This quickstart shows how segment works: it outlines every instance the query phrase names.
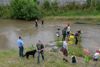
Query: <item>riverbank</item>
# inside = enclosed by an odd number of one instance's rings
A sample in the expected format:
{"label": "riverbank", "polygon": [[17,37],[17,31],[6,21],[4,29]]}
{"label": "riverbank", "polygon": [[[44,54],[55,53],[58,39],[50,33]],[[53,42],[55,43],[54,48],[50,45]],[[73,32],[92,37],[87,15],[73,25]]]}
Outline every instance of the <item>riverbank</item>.
{"label": "riverbank", "polygon": [[96,62],[90,61],[89,63],[85,63],[84,61],[85,60],[79,57],[77,57],[78,63],[74,64],[71,63],[71,58],[69,55],[68,59],[69,63],[68,61],[67,63],[62,60],[62,55],[60,53],[56,52],[47,52],[46,50],[45,55],[45,61],[42,62],[42,60],[40,64],[37,64],[37,60],[36,56],[33,60],[33,57],[31,57],[27,60],[26,58],[20,58],[19,59],[17,50],[9,50],[5,51],[0,51],[0,67],[99,67],[100,66],[100,62]]}
{"label": "riverbank", "polygon": [[99,26],[100,22],[100,16],[48,16],[43,18],[45,19],[43,20],[50,20],[48,21],[53,20],[57,20],[55,21],[59,20],[62,21],[60,20],[64,21],[62,20],[71,21],[75,21],[72,23],[78,23],[82,24],[80,23],[87,24],[98,24]]}

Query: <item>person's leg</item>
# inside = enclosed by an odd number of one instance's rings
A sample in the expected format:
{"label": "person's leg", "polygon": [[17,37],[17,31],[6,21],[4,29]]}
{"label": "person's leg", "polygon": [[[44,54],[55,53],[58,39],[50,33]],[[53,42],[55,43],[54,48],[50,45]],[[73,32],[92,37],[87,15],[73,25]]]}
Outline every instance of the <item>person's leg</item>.
{"label": "person's leg", "polygon": [[40,52],[38,52],[38,54],[37,58],[38,60],[37,62],[39,65],[40,61]]}
{"label": "person's leg", "polygon": [[21,55],[22,58],[24,56],[23,53],[24,48],[22,47],[20,47]]}
{"label": "person's leg", "polygon": [[69,36],[70,32],[68,30],[67,34],[67,38]]}
{"label": "person's leg", "polygon": [[75,41],[76,46],[78,43],[78,39],[79,38],[75,37],[76,40]]}
{"label": "person's leg", "polygon": [[68,53],[66,49],[64,49],[63,54],[64,55],[63,60],[66,62],[68,62],[67,58],[68,54]]}
{"label": "person's leg", "polygon": [[43,61],[44,59],[44,53],[43,52],[41,53],[42,59]]}
{"label": "person's leg", "polygon": [[22,47],[22,57],[24,57],[24,47]]}
{"label": "person's leg", "polygon": [[65,40],[66,36],[67,35],[63,35],[63,39],[61,40]]}
{"label": "person's leg", "polygon": [[19,47],[19,57],[21,57],[21,47]]}

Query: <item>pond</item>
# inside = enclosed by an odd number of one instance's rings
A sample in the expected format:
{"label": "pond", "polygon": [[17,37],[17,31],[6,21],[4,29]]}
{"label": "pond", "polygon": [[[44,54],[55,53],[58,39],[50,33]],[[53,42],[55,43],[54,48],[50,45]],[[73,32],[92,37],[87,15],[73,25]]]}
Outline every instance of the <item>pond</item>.
{"label": "pond", "polygon": [[[25,43],[25,45],[23,46],[28,47],[36,44],[38,40],[41,40],[44,44],[48,44],[47,43],[55,40],[56,38],[56,34],[58,26],[61,28],[61,31],[65,25],[66,27],[66,24],[72,22],[70,21],[64,21],[66,20],[60,21],[62,20],[56,21],[45,21],[45,24],[43,25],[42,26],[40,21],[39,23],[39,27],[37,29],[35,26],[33,21],[29,21],[13,20],[0,20],[0,48],[1,50],[8,49],[17,48],[16,41],[18,38],[18,36],[22,36],[23,39]],[[90,51],[95,52],[95,50],[100,48],[100,26],[98,25],[81,24],[75,24],[71,23],[71,30],[74,32],[80,29],[82,30],[82,45],[84,48],[88,48]]]}

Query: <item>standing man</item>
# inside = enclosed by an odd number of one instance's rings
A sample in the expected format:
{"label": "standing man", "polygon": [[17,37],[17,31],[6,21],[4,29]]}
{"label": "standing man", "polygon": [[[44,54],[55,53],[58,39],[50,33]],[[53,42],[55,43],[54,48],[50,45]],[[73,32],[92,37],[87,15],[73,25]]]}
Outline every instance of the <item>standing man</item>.
{"label": "standing man", "polygon": [[42,57],[42,60],[44,60],[44,46],[40,40],[39,40],[37,44],[36,45],[38,52],[38,63],[40,63],[40,53]]}
{"label": "standing man", "polygon": [[25,56],[23,55],[24,47],[23,48],[24,43],[20,35],[18,41],[17,39],[17,44],[19,48],[19,56],[21,57]]}
{"label": "standing man", "polygon": [[66,38],[66,29],[65,27],[62,31],[62,35],[63,35],[62,41],[64,41]]}
{"label": "standing man", "polygon": [[36,18],[35,23],[35,27],[38,27],[38,23]]}
{"label": "standing man", "polygon": [[44,20],[43,21],[42,19],[41,24],[44,25]]}

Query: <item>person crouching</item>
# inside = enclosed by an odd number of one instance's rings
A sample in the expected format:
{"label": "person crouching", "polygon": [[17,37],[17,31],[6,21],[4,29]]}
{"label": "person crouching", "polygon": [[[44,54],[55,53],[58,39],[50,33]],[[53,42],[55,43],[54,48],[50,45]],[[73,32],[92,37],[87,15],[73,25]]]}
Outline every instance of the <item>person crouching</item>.
{"label": "person crouching", "polygon": [[67,58],[68,54],[68,48],[67,43],[64,39],[63,43],[63,47],[62,45],[61,52],[62,52],[64,57],[63,58],[64,61],[68,62]]}

